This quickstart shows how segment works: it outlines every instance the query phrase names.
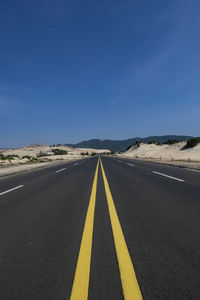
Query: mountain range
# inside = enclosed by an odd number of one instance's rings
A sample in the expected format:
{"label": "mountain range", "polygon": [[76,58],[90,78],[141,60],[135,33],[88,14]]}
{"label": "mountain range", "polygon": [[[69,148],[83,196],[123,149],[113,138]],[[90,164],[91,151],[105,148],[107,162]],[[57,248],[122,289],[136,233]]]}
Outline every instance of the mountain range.
{"label": "mountain range", "polygon": [[122,140],[117,140],[105,139],[107,140],[93,139],[89,140],[80,142],[76,144],[66,144],[64,145],[69,146],[77,148],[85,148],[104,149],[108,149],[115,152],[121,151],[125,151],[128,147],[134,144],[138,141],[142,142],[147,143],[152,140],[153,140],[162,144],[163,143],[167,142],[169,140],[175,139],[179,141],[184,141],[189,139],[193,137],[190,136],[174,135],[166,135],[162,136],[149,136],[144,138],[138,137]]}

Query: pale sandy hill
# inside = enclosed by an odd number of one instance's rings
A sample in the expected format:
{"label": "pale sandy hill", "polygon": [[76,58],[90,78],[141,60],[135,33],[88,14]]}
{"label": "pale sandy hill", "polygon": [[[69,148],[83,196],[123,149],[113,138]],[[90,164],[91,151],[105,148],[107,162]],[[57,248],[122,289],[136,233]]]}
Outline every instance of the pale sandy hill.
{"label": "pale sandy hill", "polygon": [[199,144],[193,148],[188,149],[184,149],[186,142],[180,142],[172,145],[163,145],[147,144],[141,143],[138,148],[138,146],[137,145],[133,146],[127,151],[121,155],[134,158],[153,159],[167,161],[193,161],[200,162],[200,144]]}
{"label": "pale sandy hill", "polygon": [[[6,156],[16,156],[9,159],[4,160],[0,158],[0,166],[5,166],[29,163],[30,162],[34,163],[39,162],[44,162],[58,160],[64,160],[79,159],[84,156],[80,154],[104,153],[105,152],[109,153],[111,151],[104,149],[106,150],[79,148],[75,148],[59,145],[61,146],[35,145],[29,145],[31,146],[26,146],[21,148],[11,149],[5,149],[1,150],[0,154]],[[61,155],[55,155],[53,151],[51,151],[56,149],[58,149],[67,151],[67,154]]]}

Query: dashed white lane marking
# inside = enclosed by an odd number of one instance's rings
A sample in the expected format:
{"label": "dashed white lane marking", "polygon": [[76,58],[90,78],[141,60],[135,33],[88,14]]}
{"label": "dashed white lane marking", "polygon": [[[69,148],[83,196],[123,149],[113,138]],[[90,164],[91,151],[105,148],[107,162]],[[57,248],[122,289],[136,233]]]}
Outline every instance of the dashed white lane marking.
{"label": "dashed white lane marking", "polygon": [[117,162],[121,163],[123,162],[119,161]]}
{"label": "dashed white lane marking", "polygon": [[135,167],[135,165],[128,163],[127,164],[127,165]]}
{"label": "dashed white lane marking", "polygon": [[21,185],[16,187],[15,187],[6,191],[0,193],[0,195],[2,195],[10,192],[23,187],[25,185]]}
{"label": "dashed white lane marking", "polygon": [[182,182],[184,182],[184,180],[179,178],[173,177],[159,172],[153,171],[152,170],[153,173],[159,175],[172,179]]}
{"label": "dashed white lane marking", "polygon": [[65,170],[67,168],[63,168],[61,169],[56,171],[55,173],[58,173]]}
{"label": "dashed white lane marking", "polygon": [[75,163],[74,166],[78,165],[80,163]]}

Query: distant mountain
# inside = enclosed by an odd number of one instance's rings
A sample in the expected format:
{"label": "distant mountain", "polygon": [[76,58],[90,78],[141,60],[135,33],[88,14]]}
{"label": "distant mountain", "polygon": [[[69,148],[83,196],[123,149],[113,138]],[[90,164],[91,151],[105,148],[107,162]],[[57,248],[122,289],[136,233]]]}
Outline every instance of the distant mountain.
{"label": "distant mountain", "polygon": [[135,142],[140,141],[146,143],[147,143],[152,140],[157,141],[155,142],[160,142],[161,144],[167,141],[172,139],[176,139],[180,141],[185,141],[192,137],[190,136],[169,135],[164,135],[166,136],[151,136],[143,138],[139,137],[132,138],[124,140],[108,140],[110,139],[105,140],[93,139],[87,141],[83,141],[79,143],[75,144],[64,144],[67,146],[82,148],[106,149],[108,149],[115,152],[121,151],[125,151],[129,146],[135,144]]}

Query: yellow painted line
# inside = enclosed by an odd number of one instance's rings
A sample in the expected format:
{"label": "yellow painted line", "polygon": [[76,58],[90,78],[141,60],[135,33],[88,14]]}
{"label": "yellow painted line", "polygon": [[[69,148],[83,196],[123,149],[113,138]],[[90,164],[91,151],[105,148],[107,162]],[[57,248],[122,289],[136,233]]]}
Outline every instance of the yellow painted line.
{"label": "yellow painted line", "polygon": [[107,179],[105,173],[102,162],[100,159],[102,173],[103,177],[105,190],[107,199],[108,206],[112,229],[114,240],[117,257],[118,261],[121,280],[123,290],[124,298],[126,300],[143,300],[142,296],[136,276],[133,266],[131,258],[128,250],[123,232],[120,223],[114,203]]}
{"label": "yellow painted line", "polygon": [[90,273],[91,256],[92,246],[93,231],[94,221],[94,216],[96,199],[97,181],[98,177],[99,159],[98,160],[94,178],[91,194],[84,227],[82,238],[78,259],[74,278],[71,295],[70,300],[87,300],[88,296],[89,281]]}

